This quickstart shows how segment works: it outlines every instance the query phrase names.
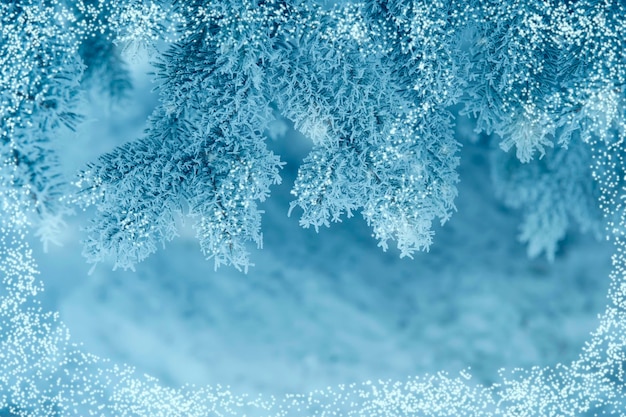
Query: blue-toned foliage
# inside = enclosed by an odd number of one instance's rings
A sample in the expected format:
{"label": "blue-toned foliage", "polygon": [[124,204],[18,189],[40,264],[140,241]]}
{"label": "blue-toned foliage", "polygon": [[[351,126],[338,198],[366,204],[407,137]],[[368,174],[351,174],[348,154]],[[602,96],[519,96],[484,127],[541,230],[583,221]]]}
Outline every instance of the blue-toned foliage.
{"label": "blue-toned foliage", "polygon": [[[441,22],[421,34],[422,52],[428,52],[430,57],[424,58],[411,49],[397,50],[386,46],[404,42],[406,22],[400,21],[387,26],[381,24],[388,16],[370,13],[367,7],[355,5],[329,13],[319,20],[320,30],[296,35],[298,44],[287,46],[290,66],[273,69],[272,78],[283,82],[273,95],[278,106],[303,134],[312,138],[315,146],[301,167],[292,193],[297,197],[290,208],[298,206],[304,211],[300,222],[304,227],[328,225],[330,220],[339,221],[342,215],[360,209],[382,247],[386,249],[388,240],[396,240],[402,256],[409,256],[416,250],[427,249],[431,243],[431,222],[438,217],[443,223],[450,216],[456,191],[458,157],[454,156],[458,145],[453,138],[450,113],[446,108],[460,93],[454,67],[437,65],[447,59],[453,39],[445,34],[445,16],[427,16],[434,21],[439,17]],[[378,45],[374,35],[384,39],[384,45]],[[443,15],[445,10],[430,9],[436,14]]]}
{"label": "blue-toned foliage", "polygon": [[59,135],[62,128],[74,128],[79,120],[76,110],[83,67],[75,52],[76,38],[68,29],[66,22],[67,10],[53,1],[45,9],[36,1],[11,1],[0,4],[0,191],[3,201],[10,206],[2,208],[4,213],[15,207],[24,208],[45,244],[54,240],[62,221],[62,217],[69,209],[59,200],[70,191],[61,175],[59,163],[52,141]]}
{"label": "blue-toned foliage", "polygon": [[[474,3],[472,12],[481,24],[471,26],[467,43],[471,58],[471,69],[467,76],[469,82],[466,95],[462,98],[466,112],[477,117],[477,128],[488,133],[494,132],[502,139],[501,146],[505,152],[515,146],[517,157],[523,162],[530,161],[537,150],[542,156],[547,148],[558,144],[566,147],[575,132],[587,142],[592,134],[603,136],[616,125],[605,118],[616,111],[617,102],[608,102],[607,92],[623,85],[626,78],[624,51],[626,44],[620,30],[624,25],[624,6],[615,1],[587,2],[566,2],[557,6],[549,2],[531,1],[494,2],[485,0]],[[617,101],[624,102],[623,92]]]}
{"label": "blue-toned foliage", "polygon": [[132,88],[132,84],[130,80],[130,75],[124,61],[121,59],[119,48],[102,36],[94,36],[82,42],[80,52],[83,62],[86,66],[83,75],[82,81],[87,88],[91,87],[96,89],[113,100],[118,101],[128,97]]}
{"label": "blue-toned foliage", "polygon": [[603,229],[602,212],[598,206],[600,187],[591,175],[592,158],[590,146],[584,143],[578,137],[571,141],[567,148],[546,149],[543,159],[536,158],[525,164],[519,161],[515,156],[498,149],[492,150],[492,175],[496,193],[508,207],[522,210],[523,220],[521,227],[520,240],[528,244],[528,253],[532,258],[544,252],[548,259],[553,260],[559,243],[574,223],[582,232],[591,232],[598,238],[602,235]]}
{"label": "blue-toned foliage", "polygon": [[[516,157],[493,151],[493,173],[496,192],[508,206],[522,210],[524,218],[519,239],[527,243],[530,257],[544,253],[552,260],[559,244],[573,224],[600,237],[603,226],[602,212],[597,204],[601,189],[591,174],[599,169],[592,157],[593,152],[612,153],[615,158],[622,153],[621,144],[624,138],[626,61],[624,52],[626,44],[619,28],[623,28],[626,16],[624,6],[612,1],[563,3],[556,5],[545,2],[501,2],[479,1],[473,7],[482,24],[471,27],[466,48],[470,51],[471,66],[468,75],[467,94],[461,98],[465,112],[476,116],[477,130],[497,134],[491,138],[500,141],[500,146],[506,153],[514,147]],[[615,185],[624,186],[624,179],[619,179]]]}
{"label": "blue-toned foliage", "polygon": [[[521,239],[529,244],[529,254],[545,253],[551,259],[571,224],[598,232],[603,221],[592,203],[599,197],[598,186],[590,180],[594,152],[619,155],[624,136],[626,68],[624,53],[624,6],[617,0],[567,2],[559,5],[537,0],[502,2],[487,0],[388,1],[376,0],[327,6],[308,1],[142,1],[138,0],[57,2],[14,1],[3,5],[2,105],[4,189],[19,189],[37,210],[58,219],[67,208],[59,201],[67,181],[60,176],[50,139],[59,126],[76,123],[76,100],[82,88],[96,87],[116,99],[130,92],[129,77],[119,51],[130,44],[146,44],[171,35],[172,44],[154,60],[161,102],[149,121],[145,135],[103,156],[80,173],[76,199],[97,209],[87,231],[85,254],[93,264],[111,257],[116,266],[130,267],[176,236],[175,224],[180,216],[192,217],[202,251],[218,265],[231,264],[244,270],[250,264],[247,243],[262,245],[261,214],[256,204],[269,195],[271,185],[279,182],[280,159],[266,148],[264,133],[276,109],[314,144],[301,166],[294,187],[290,213],[300,213],[301,226],[320,228],[360,210],[384,250],[394,240],[402,257],[430,247],[433,221],[445,222],[455,209],[459,142],[455,138],[452,108],[460,104],[464,112],[475,117],[476,127],[501,143],[493,158],[496,191],[507,205],[524,211]],[[611,185],[620,188],[623,178]]]}
{"label": "blue-toned foliage", "polygon": [[[261,247],[260,214],[256,204],[268,195],[270,185],[279,182],[279,160],[264,144],[263,132],[273,117],[269,100],[259,91],[262,69],[258,62],[268,59],[265,52],[251,47],[221,44],[219,38],[206,37],[207,31],[230,30],[219,28],[216,21],[196,26],[190,35],[172,47],[156,65],[159,71],[161,103],[153,116],[145,138],[128,144],[103,157],[82,174],[80,185],[83,190],[89,190],[99,209],[89,229],[84,253],[90,262],[97,262],[112,254],[116,266],[128,268],[156,250],[156,244],[170,240],[177,234],[174,227],[176,217],[184,214],[193,218],[202,251],[215,260],[216,267],[223,263],[246,269],[249,264],[245,243],[252,240]],[[219,53],[219,48],[237,48],[230,53]]]}
{"label": "blue-toned foliage", "polygon": [[[90,168],[80,185],[98,194],[99,215],[89,230],[86,252],[93,262],[112,253],[118,265],[128,267],[155,249],[155,243],[170,239],[174,233],[162,231],[173,222],[168,208],[171,201],[189,209],[189,214],[200,219],[196,226],[203,251],[217,262],[246,267],[249,260],[243,244],[251,240],[261,245],[260,220],[254,201],[266,197],[269,185],[278,181],[278,159],[264,149],[262,133],[271,119],[271,104],[275,105],[301,132],[312,139],[315,146],[301,167],[292,193],[297,197],[291,208],[302,208],[301,225],[320,227],[360,209],[384,249],[388,240],[396,240],[402,256],[427,248],[431,242],[431,223],[436,217],[445,222],[454,206],[458,144],[453,139],[450,113],[446,108],[461,94],[454,66],[441,66],[440,61],[451,61],[450,44],[455,41],[444,19],[419,36],[428,41],[428,59],[420,55],[423,51],[372,48],[372,36],[377,33],[386,38],[389,46],[407,36],[402,29],[410,24],[402,20],[387,28],[363,6],[347,6],[342,10],[326,12],[313,5],[266,2],[259,6],[247,2],[243,7],[238,21],[218,6],[205,11],[202,4],[190,5],[188,37],[171,48],[158,65],[162,105],[152,119],[149,135],[158,135],[158,142],[139,141],[101,159],[100,163]],[[151,176],[164,170],[146,153],[162,148],[161,159],[169,160],[189,148],[207,157],[187,157],[186,162],[211,173],[208,178],[185,171],[163,172],[163,176],[173,175],[178,182],[154,180],[162,187],[152,188]],[[157,169],[146,176],[142,174],[145,164]],[[186,187],[187,180],[196,185],[192,190]],[[412,67],[401,68],[405,59]]]}

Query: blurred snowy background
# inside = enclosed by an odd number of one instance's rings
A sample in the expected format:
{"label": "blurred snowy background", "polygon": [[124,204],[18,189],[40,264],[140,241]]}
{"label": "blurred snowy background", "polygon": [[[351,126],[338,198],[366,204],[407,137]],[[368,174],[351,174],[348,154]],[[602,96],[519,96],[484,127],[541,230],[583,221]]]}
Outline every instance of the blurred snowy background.
{"label": "blurred snowy background", "polygon": [[[82,213],[72,218],[62,238],[63,247],[52,246],[46,254],[37,242],[33,243],[46,288],[44,306],[59,311],[77,343],[82,342],[88,351],[121,363],[127,363],[175,388],[185,383],[230,385],[233,393],[281,395],[290,392],[306,392],[331,385],[380,379],[398,379],[444,370],[455,374],[469,366],[476,381],[488,384],[498,381],[497,369],[566,363],[576,358],[605,305],[612,246],[585,235],[569,235],[553,264],[543,258],[528,260],[525,247],[517,241],[520,214],[507,209],[494,198],[484,143],[467,140],[473,134],[468,120],[459,119],[458,138],[463,145],[457,212],[446,226],[437,228],[431,252],[418,254],[414,259],[399,259],[397,250],[382,252],[360,215],[316,232],[298,226],[298,212],[287,218],[291,190],[298,165],[310,147],[309,141],[295,133],[287,120],[278,122],[268,134],[270,146],[287,164],[282,172],[283,184],[274,187],[271,198],[264,203],[264,249],[251,251],[255,265],[246,275],[228,267],[214,271],[213,262],[204,260],[190,227],[181,223],[181,236],[131,271],[111,271],[111,265],[99,264],[92,275],[80,252],[81,227],[89,217]],[[94,94],[83,106],[87,117],[78,132],[60,142],[68,176],[116,145],[140,137],[146,119],[158,100],[147,73],[151,67],[143,61],[133,64],[134,90],[129,101],[114,106]]]}

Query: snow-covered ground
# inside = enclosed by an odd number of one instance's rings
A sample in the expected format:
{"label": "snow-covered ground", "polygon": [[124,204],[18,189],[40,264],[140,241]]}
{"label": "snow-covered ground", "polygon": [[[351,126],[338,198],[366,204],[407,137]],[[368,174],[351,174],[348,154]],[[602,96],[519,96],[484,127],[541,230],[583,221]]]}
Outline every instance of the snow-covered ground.
{"label": "snow-covered ground", "polygon": [[[529,260],[517,238],[520,214],[509,211],[494,199],[484,146],[464,141],[456,215],[443,227],[436,227],[435,241],[429,253],[420,253],[413,259],[399,259],[397,250],[382,252],[360,215],[318,232],[298,226],[298,211],[287,217],[291,188],[299,162],[306,154],[309,142],[290,129],[269,143],[286,163],[282,184],[273,188],[272,196],[263,206],[264,249],[251,251],[255,265],[246,275],[228,267],[213,271],[213,262],[204,260],[191,231],[183,227],[180,237],[131,271],[111,271],[110,265],[99,265],[91,276],[81,255],[79,226],[87,221],[88,213],[72,218],[63,237],[64,247],[52,247],[45,254],[34,244],[46,289],[45,307],[59,310],[76,341],[84,343],[86,350],[115,361],[128,363],[174,387],[185,383],[230,385],[232,392],[276,394],[303,392],[336,384],[382,379],[398,379],[444,370],[455,373],[468,367],[480,383],[498,382],[497,369],[563,363],[574,360],[605,305],[612,246],[583,235],[570,236],[552,265],[544,259]],[[90,119],[65,147],[68,172],[121,142],[138,136],[155,100],[145,76],[137,78],[135,101],[105,115],[92,104]]]}

